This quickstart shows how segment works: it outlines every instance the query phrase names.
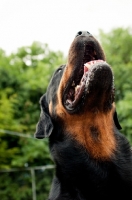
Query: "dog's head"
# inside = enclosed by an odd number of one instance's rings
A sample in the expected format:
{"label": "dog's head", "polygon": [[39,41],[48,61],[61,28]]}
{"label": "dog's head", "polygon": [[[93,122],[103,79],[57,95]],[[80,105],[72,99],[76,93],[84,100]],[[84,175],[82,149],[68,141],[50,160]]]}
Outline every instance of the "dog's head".
{"label": "dog's head", "polygon": [[59,119],[65,125],[65,121],[67,125],[72,126],[77,122],[79,127],[79,123],[88,123],[93,117],[99,113],[103,115],[111,113],[118,128],[120,126],[117,119],[115,115],[114,100],[114,88],[113,73],[111,67],[107,64],[105,60],[105,56],[102,48],[98,41],[87,31],[81,31],[77,33],[77,34],[70,47],[69,51],[67,64],[62,66],[57,69],[53,75],[46,92],[40,99],[41,110],[41,114],[40,119],[37,125],[36,137],[39,138],[48,137],[53,130],[53,124],[52,120],[55,121]]}

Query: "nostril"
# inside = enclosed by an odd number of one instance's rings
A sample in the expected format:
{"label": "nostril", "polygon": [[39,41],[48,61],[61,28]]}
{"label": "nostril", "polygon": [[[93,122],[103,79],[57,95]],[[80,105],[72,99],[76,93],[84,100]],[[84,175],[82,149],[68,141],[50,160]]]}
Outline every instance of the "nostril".
{"label": "nostril", "polygon": [[76,34],[76,38],[78,36],[87,36],[92,35],[87,31],[80,31]]}
{"label": "nostril", "polygon": [[82,33],[82,31],[81,31],[77,32],[77,33],[75,37],[80,36]]}
{"label": "nostril", "polygon": [[78,35],[81,35],[82,33],[82,31],[80,31],[79,30]]}

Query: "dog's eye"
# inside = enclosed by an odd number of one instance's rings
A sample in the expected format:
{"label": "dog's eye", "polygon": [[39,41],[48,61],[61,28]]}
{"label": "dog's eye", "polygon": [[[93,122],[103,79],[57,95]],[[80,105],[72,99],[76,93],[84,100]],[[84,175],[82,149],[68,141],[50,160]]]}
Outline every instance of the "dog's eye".
{"label": "dog's eye", "polygon": [[60,69],[62,68],[58,69],[57,73],[58,71],[60,73],[62,69]]}
{"label": "dog's eye", "polygon": [[65,66],[60,66],[62,67],[58,68],[57,73],[60,73],[64,67]]}
{"label": "dog's eye", "polygon": [[60,68],[56,70],[54,74],[54,76],[58,75],[62,70],[62,68]]}
{"label": "dog's eye", "polygon": [[63,68],[64,70],[65,65],[63,65],[57,69],[55,73],[55,75],[61,72],[62,72]]}

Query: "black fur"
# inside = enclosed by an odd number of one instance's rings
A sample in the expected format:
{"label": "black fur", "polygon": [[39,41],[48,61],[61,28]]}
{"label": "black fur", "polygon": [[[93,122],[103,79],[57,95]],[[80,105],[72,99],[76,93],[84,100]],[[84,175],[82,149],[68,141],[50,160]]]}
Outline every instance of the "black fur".
{"label": "black fur", "polygon": [[[64,90],[58,94],[61,96],[59,98],[57,92],[61,82],[65,75],[67,69],[71,64],[73,66],[81,60],[81,51],[82,45],[81,41],[85,38],[89,40],[93,40],[97,46],[95,50],[100,52],[96,59],[101,59],[105,60],[102,49],[98,46],[97,42],[91,34],[87,35],[87,32],[79,32],[77,37],[73,43],[75,49],[71,46],[69,53],[69,59],[67,65],[63,65],[57,69],[52,78],[47,89],[47,92],[42,96],[40,101],[41,109],[41,116],[36,128],[35,137],[40,138],[49,137],[49,146],[52,158],[55,164],[56,170],[48,200],[94,200],[99,199],[103,200],[110,199],[132,199],[132,155],[129,142],[119,131],[120,127],[118,120],[116,111],[113,112],[112,133],[114,135],[115,147],[108,158],[103,156],[96,157],[91,151],[89,147],[85,147],[82,142],[76,139],[76,128],[70,126],[71,119],[76,120],[78,116],[85,115],[85,110],[91,110],[90,113],[96,112],[106,114],[113,109],[113,102],[114,102],[111,91],[113,89],[107,89],[107,95],[105,97],[107,100],[105,106],[101,105],[103,101],[106,91],[101,93],[102,88],[100,89],[98,98],[100,98],[100,104],[96,98],[95,101],[96,106],[93,105],[89,99],[92,98],[92,103],[96,95],[94,96],[96,92],[96,80],[92,84],[91,94],[85,95],[72,110],[73,111],[67,109],[64,102],[64,97],[67,92],[69,85],[65,85]],[[91,125],[93,119],[87,119],[92,121],[88,124],[89,130],[95,144],[99,145],[100,141],[100,134],[101,136],[99,125],[95,124]],[[102,64],[104,70],[108,68],[108,76],[105,72],[105,79],[109,78],[112,72],[106,64]],[[74,76],[76,69],[72,69],[72,76],[68,77],[69,82]],[[79,51],[80,58],[74,56],[76,49]],[[109,83],[112,87],[112,82],[110,78],[106,86],[102,83],[106,90],[106,88]],[[87,140],[87,133],[84,129],[80,134],[84,134]],[[80,40],[79,47],[74,45]],[[97,83],[97,88],[103,86]],[[99,78],[102,76],[97,71]],[[61,101],[61,107],[57,107]],[[85,62],[90,61],[88,57]],[[69,116],[72,116],[68,122]],[[100,71],[102,75],[104,71]],[[81,121],[86,125],[86,122]],[[95,55],[99,53],[97,51]],[[108,96],[110,99],[108,102]],[[111,129],[109,131],[111,135]]]}

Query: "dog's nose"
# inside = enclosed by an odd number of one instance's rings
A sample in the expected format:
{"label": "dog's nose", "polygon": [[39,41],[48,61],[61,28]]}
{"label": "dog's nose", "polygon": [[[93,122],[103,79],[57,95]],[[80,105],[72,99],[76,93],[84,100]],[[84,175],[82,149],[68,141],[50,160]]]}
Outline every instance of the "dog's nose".
{"label": "dog's nose", "polygon": [[79,31],[76,35],[75,37],[80,36],[87,36],[92,35],[87,31]]}

